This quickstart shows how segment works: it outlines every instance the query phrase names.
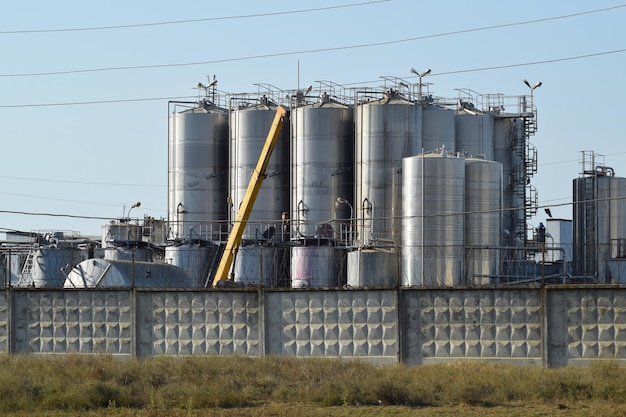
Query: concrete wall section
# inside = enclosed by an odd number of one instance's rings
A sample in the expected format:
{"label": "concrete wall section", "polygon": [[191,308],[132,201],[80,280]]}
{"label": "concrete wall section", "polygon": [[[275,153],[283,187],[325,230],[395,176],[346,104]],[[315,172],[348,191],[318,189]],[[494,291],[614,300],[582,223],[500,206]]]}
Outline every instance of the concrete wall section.
{"label": "concrete wall section", "polygon": [[266,292],[266,353],[270,355],[341,357],[355,357],[385,362],[397,362],[399,356],[397,293],[392,290],[352,290],[348,291],[308,291]]}
{"label": "concrete wall section", "polygon": [[235,355],[260,356],[259,305],[258,291],[176,292],[163,291],[159,292],[137,292],[138,322],[138,356],[167,355]]}
{"label": "concrete wall section", "polygon": [[423,364],[464,360],[484,360],[531,365],[542,365],[542,308],[539,290],[470,290],[402,290],[405,309],[404,361],[409,364]]}
{"label": "concrete wall section", "polygon": [[131,291],[13,291],[14,317],[14,352],[21,354],[81,353],[98,354],[109,354],[117,356],[129,356],[133,354],[132,343],[133,318],[131,312]]}
{"label": "concrete wall section", "polygon": [[550,318],[551,344],[552,342],[549,366],[580,365],[588,365],[595,360],[602,359],[626,361],[626,290],[614,288],[581,287],[576,289],[572,288],[564,289],[555,288],[550,290],[550,305],[554,307],[559,306],[564,306],[557,310],[560,314]]}

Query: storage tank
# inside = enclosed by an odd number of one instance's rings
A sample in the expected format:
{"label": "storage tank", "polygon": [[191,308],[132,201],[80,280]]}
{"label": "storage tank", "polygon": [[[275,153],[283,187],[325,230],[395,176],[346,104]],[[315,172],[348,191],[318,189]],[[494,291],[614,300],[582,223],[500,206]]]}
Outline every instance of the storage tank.
{"label": "storage tank", "polygon": [[126,221],[113,221],[101,227],[102,237],[101,243],[104,254],[104,259],[114,260],[141,261],[151,262],[152,258],[152,250],[147,244],[142,241],[142,227],[137,224],[130,223]]}
{"label": "storage tank", "polygon": [[467,284],[496,284],[499,272],[501,237],[503,232],[501,219],[502,215],[502,201],[503,183],[502,164],[497,162],[474,158],[466,158],[465,163],[465,259]]}
{"label": "storage tank", "polygon": [[[276,113],[277,106],[263,95],[254,105],[240,106],[230,112],[230,183],[229,190],[232,201],[230,218],[234,219],[245,194],[253,171],[256,167],[260,155]],[[250,215],[248,225],[243,232],[242,239],[256,240],[271,227],[279,229],[283,212],[289,212],[289,129],[284,127],[281,131],[266,169],[266,175],[256,199],[254,207]],[[288,119],[285,119],[283,126],[289,126]]]}
{"label": "storage tank", "polygon": [[234,281],[245,286],[261,286],[267,288],[284,287],[289,285],[289,263],[288,258],[289,248],[285,246],[268,246],[251,243],[240,247],[235,258],[233,266],[233,271]]}
{"label": "storage tank", "polygon": [[574,207],[573,212],[574,242],[574,275],[589,277],[595,277],[598,283],[610,283],[610,276],[604,262],[611,258],[611,243],[626,238],[626,179],[615,176],[613,169],[606,167],[596,167],[594,172],[587,172],[586,176],[573,180]]}
{"label": "storage tank", "polygon": [[401,238],[401,220],[402,158],[418,154],[422,147],[422,106],[407,100],[391,90],[384,93],[384,97],[379,100],[358,103],[356,109],[355,180],[355,201],[353,205],[357,220],[356,228],[358,238],[362,244],[369,245],[376,239],[390,240],[399,245]]}
{"label": "storage tank", "polygon": [[[354,140],[353,111],[347,106],[330,100],[329,95],[322,95],[318,103],[295,108],[291,113],[291,154],[292,196],[291,233],[294,238],[306,238],[318,235],[320,227],[338,229],[338,224],[333,219],[346,220],[353,216],[350,206],[353,202],[353,170]],[[336,204],[337,198],[347,201],[349,204]]]}
{"label": "storage tank", "polygon": [[175,266],[163,263],[141,262],[135,262],[118,260],[90,259],[78,264],[70,271],[64,284],[64,288],[192,288],[193,284],[188,275],[181,269]]}
{"label": "storage tank", "polygon": [[455,150],[464,153],[469,156],[480,156],[484,159],[489,160],[494,160],[494,118],[492,114],[487,114],[465,109],[461,109],[455,114],[456,122],[456,129]]}
{"label": "storage tank", "polygon": [[291,278],[292,288],[319,288],[336,287],[345,283],[345,249],[328,245],[309,245],[305,246],[295,246],[291,248]]}
{"label": "storage tank", "polygon": [[444,148],[450,150],[455,150],[455,111],[443,107],[431,105],[423,106],[422,115],[422,147],[425,153],[435,149]]}
{"label": "storage tank", "polygon": [[402,193],[403,199],[402,234],[402,286],[450,287],[461,284],[464,239],[465,167],[465,159],[450,154],[445,150],[440,153],[434,153],[404,158],[402,172],[403,182]]}
{"label": "storage tank", "polygon": [[505,115],[494,118],[494,161],[502,163],[504,184],[503,191],[503,207],[502,228],[506,232],[502,243],[506,246],[517,246],[525,244],[526,225],[525,210],[525,190],[526,184],[519,183],[524,170],[523,162],[513,147],[514,143],[519,143],[521,131],[521,121]]}
{"label": "storage tank", "polygon": [[400,254],[397,249],[389,247],[370,247],[366,248],[361,248],[347,253],[347,285],[354,288],[371,287],[394,287],[398,285],[400,259]]}
{"label": "storage tank", "polygon": [[218,253],[217,246],[206,242],[198,243],[184,243],[165,247],[165,262],[178,267],[184,271],[191,279],[191,281],[195,287],[204,288],[211,285],[209,278],[211,273],[211,268]]}
{"label": "storage tank", "polygon": [[227,219],[228,161],[228,111],[205,102],[202,102],[194,107],[174,112],[169,116],[168,161],[168,219],[171,230],[170,238],[183,239],[201,237],[208,240],[219,240]]}
{"label": "storage tank", "polygon": [[66,277],[64,271],[65,268],[71,267],[81,262],[82,258],[80,250],[75,247],[41,247],[34,250],[32,255],[32,268],[31,273],[33,286],[36,288],[62,288],[65,282]]}

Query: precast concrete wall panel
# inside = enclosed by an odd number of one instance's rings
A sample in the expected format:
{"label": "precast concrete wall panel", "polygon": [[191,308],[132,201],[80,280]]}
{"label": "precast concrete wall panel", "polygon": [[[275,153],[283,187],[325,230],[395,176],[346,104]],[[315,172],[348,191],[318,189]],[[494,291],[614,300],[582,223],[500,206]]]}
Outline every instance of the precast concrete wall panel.
{"label": "precast concrete wall panel", "polygon": [[[600,359],[617,360],[626,360],[626,292],[622,289],[618,290],[614,288],[581,288],[565,290],[555,289],[550,290],[550,303],[553,313],[550,318],[551,352],[549,366],[582,365],[588,365],[593,361]],[[557,308],[564,305],[566,308]]]}
{"label": "precast concrete wall panel", "polygon": [[484,360],[533,365],[542,363],[542,305],[538,290],[500,290],[496,289],[484,290],[406,290],[402,292],[406,320],[405,324],[404,359],[407,364],[421,364],[467,360]]}
{"label": "precast concrete wall panel", "polygon": [[397,293],[393,291],[380,291],[376,290],[362,291],[335,291],[318,290],[312,291],[266,292],[266,354],[271,355],[282,355],[304,357],[356,357],[384,362],[397,362],[399,351],[398,312]]}
{"label": "precast concrete wall panel", "polygon": [[5,354],[10,352],[9,342],[10,324],[10,293],[6,291],[0,296],[0,354]]}
{"label": "precast concrete wall panel", "polygon": [[145,292],[139,293],[138,305],[140,313],[138,319],[140,345],[139,356],[166,355],[233,355],[260,356],[259,307],[257,291],[180,292],[167,292]]}
{"label": "precast concrete wall panel", "polygon": [[116,356],[129,356],[133,354],[133,318],[131,306],[131,291],[58,291],[14,291],[15,327],[14,343],[16,353],[25,354],[81,353],[98,354],[108,354]]}

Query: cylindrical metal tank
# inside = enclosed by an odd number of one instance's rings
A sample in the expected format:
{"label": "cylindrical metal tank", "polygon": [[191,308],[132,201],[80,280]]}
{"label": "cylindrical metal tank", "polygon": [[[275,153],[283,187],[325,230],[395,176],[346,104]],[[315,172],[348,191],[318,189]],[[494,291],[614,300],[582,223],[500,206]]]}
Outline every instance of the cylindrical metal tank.
{"label": "cylindrical metal tank", "polygon": [[334,246],[324,246],[310,245],[308,246],[296,246],[291,248],[291,278],[292,288],[317,288],[336,287],[341,284],[345,275],[345,261],[343,258],[345,254],[345,250]]}
{"label": "cylindrical metal tank", "polygon": [[368,245],[376,239],[390,240],[399,245],[401,238],[401,216],[402,158],[420,153],[422,146],[422,107],[400,97],[388,91],[383,99],[358,104],[356,108],[355,179],[355,201],[353,205],[356,219],[357,235],[362,244]]}
{"label": "cylindrical metal tank", "polygon": [[249,286],[261,286],[266,288],[283,287],[287,284],[286,280],[289,267],[287,253],[289,248],[281,246],[268,246],[253,244],[240,246],[233,265],[234,282]]}
{"label": "cylindrical metal tank", "polygon": [[461,284],[464,239],[465,167],[464,158],[449,155],[445,151],[441,153],[425,154],[403,159],[403,184],[402,193],[403,197],[402,238],[402,286],[414,286],[418,285],[440,287],[449,287]]}
{"label": "cylindrical metal tank", "polygon": [[595,174],[575,179],[573,183],[574,208],[573,212],[574,240],[574,275],[596,277],[598,283],[610,283],[610,277],[604,261],[611,258],[611,244],[620,239],[626,238],[626,178],[615,177],[612,170],[597,169]]}
{"label": "cylindrical metal tank", "polygon": [[[263,147],[276,113],[277,106],[263,97],[255,105],[232,110],[230,116],[230,183],[229,190],[232,203],[230,217],[234,219],[245,194],[253,171],[256,167]],[[248,224],[243,233],[242,239],[258,240],[271,226],[278,230],[280,226],[282,213],[289,212],[289,128],[289,122],[286,118],[281,132],[266,169],[266,175],[256,199],[254,207],[249,217]]]}
{"label": "cylindrical metal tank", "polygon": [[466,158],[465,163],[465,260],[467,284],[496,284],[499,267],[501,239],[503,233],[502,226],[502,201],[503,183],[502,164],[497,162],[474,158]]}
{"label": "cylindrical metal tank", "polygon": [[135,245],[142,240],[142,230],[141,226],[127,222],[120,222],[112,221],[112,222],[101,227],[102,237],[101,244],[103,248],[120,246],[126,244],[126,245],[131,244]]}
{"label": "cylindrical metal tank", "polygon": [[65,282],[66,277],[62,269],[74,266],[82,261],[81,253],[79,249],[74,247],[40,247],[34,251],[33,255],[31,276],[34,288],[62,288]]}
{"label": "cylindrical metal tank", "polygon": [[104,255],[103,259],[112,260],[139,261],[152,262],[152,250],[148,247],[140,247],[135,245],[131,246],[126,246],[123,245],[115,247],[110,246],[103,249]]}
{"label": "cylindrical metal tank", "polygon": [[[332,219],[345,220],[355,216],[350,208],[353,204],[353,168],[354,142],[353,111],[347,106],[323,98],[319,103],[296,108],[291,113],[291,125],[292,129],[291,150],[292,200],[291,231],[294,238],[305,238],[319,235],[320,227],[338,229],[339,224]],[[338,198],[347,203],[337,203]],[[338,238],[337,233],[333,233],[333,238]]]}
{"label": "cylindrical metal tank", "polygon": [[187,288],[193,288],[191,280],[183,270],[171,264],[146,262],[135,262],[118,260],[90,259],[77,264],[68,274],[63,288]]}
{"label": "cylindrical metal tank", "polygon": [[482,156],[482,158],[489,160],[494,160],[494,119],[493,114],[476,113],[465,109],[460,109],[456,114],[456,129],[455,150],[461,152],[465,153],[469,156]]}
{"label": "cylindrical metal tank", "polygon": [[193,285],[199,288],[203,288],[211,285],[209,278],[211,266],[217,254],[217,246],[208,244],[181,244],[183,245],[169,246],[165,247],[165,262],[181,268],[191,279]]}
{"label": "cylindrical metal tank", "polygon": [[207,107],[199,106],[170,114],[170,123],[168,167],[168,219],[171,230],[171,239],[194,239],[219,240],[227,219],[228,161],[228,114],[226,110],[216,107]]}
{"label": "cylindrical metal tank", "polygon": [[398,280],[399,276],[399,259],[400,255],[397,250],[390,248],[385,248],[373,247],[371,248],[363,248],[349,252],[347,255],[347,283],[349,287],[361,288],[364,287],[394,287],[399,284]]}
{"label": "cylindrical metal tank", "polygon": [[503,191],[503,206],[502,229],[506,233],[502,243],[506,246],[517,246],[524,243],[526,230],[524,209],[525,203],[525,191],[519,187],[525,187],[527,184],[515,184],[519,181],[519,173],[523,171],[523,162],[512,145],[519,142],[520,126],[520,121],[512,118],[497,117],[494,121],[494,161],[502,163],[504,184]]}
{"label": "cylindrical metal tank", "polygon": [[455,111],[438,106],[430,106],[423,106],[422,115],[422,147],[425,153],[435,149],[444,148],[450,150],[455,150]]}

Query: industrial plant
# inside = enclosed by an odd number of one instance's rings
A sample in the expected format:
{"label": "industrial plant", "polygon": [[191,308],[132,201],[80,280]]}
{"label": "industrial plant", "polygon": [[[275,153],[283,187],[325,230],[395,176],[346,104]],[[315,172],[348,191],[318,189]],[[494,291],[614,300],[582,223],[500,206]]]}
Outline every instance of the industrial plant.
{"label": "industrial plant", "polygon": [[[538,206],[538,192],[531,180],[537,172],[537,150],[530,141],[539,126],[533,94],[542,84],[525,81],[528,95],[481,94],[469,89],[458,89],[454,98],[434,96],[424,80],[431,72],[410,70],[420,81],[413,83],[399,77],[381,77],[381,86],[347,88],[329,81],[318,81],[305,88],[285,89],[258,83],[256,93],[223,93],[217,89],[217,79],[198,85],[198,100],[168,102],[168,172],[167,219],[130,217],[137,203],[121,216],[102,226],[101,238],[85,238],[78,233],[54,230],[7,233],[2,243],[0,276],[6,287],[51,288],[179,288],[246,287],[300,289],[355,289],[408,287],[455,288],[574,283],[595,284],[622,283],[626,278],[626,179],[621,178],[592,151],[581,151],[581,175],[573,180],[572,219],[552,219],[549,208]],[[545,225],[529,223],[539,213],[546,213]]]}

